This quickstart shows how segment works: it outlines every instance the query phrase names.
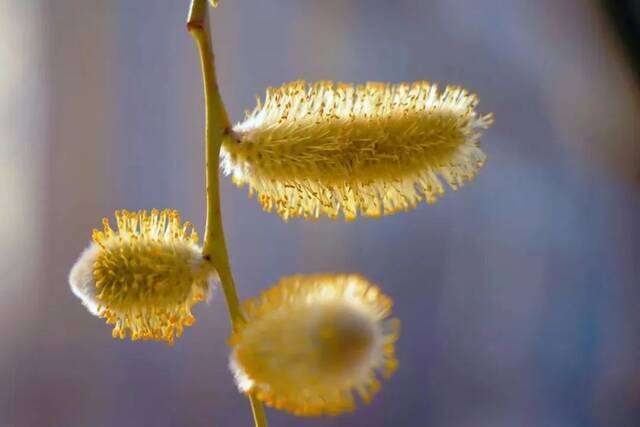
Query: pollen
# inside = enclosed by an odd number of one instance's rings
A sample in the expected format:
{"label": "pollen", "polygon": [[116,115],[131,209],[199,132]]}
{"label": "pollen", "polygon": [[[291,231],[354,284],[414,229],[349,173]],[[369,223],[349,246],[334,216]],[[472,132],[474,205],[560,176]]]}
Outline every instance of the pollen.
{"label": "pollen", "polygon": [[196,321],[190,310],[193,305],[208,298],[210,294],[209,278],[214,273],[210,263],[203,260],[197,234],[189,222],[182,224],[178,212],[166,209],[162,211],[154,210],[149,213],[143,210],[136,212],[116,211],[117,230],[112,229],[107,218],[103,218],[103,230],[93,230],[93,241],[80,257],[72,269],[69,278],[72,290],[93,314],[105,319],[108,324],[113,324],[113,337],[123,339],[129,335],[132,340],[145,339],[162,340],[172,344],[175,337],[181,336],[185,326],[190,326]]}
{"label": "pollen", "polygon": [[368,403],[381,386],[378,376],[389,377],[397,367],[394,346],[398,336],[399,320],[390,318],[392,301],[360,275],[322,275],[292,276],[284,279],[257,299],[248,301],[243,305],[248,320],[230,339],[232,350],[230,365],[240,391],[255,396],[270,406],[303,416],[335,415],[355,409],[355,394]]}
{"label": "pollen", "polygon": [[482,130],[488,128],[494,120],[492,114],[481,115],[476,112],[478,97],[457,86],[448,86],[441,92],[435,84],[422,81],[409,84],[390,84],[371,82],[363,85],[323,82],[313,84],[297,81],[278,88],[268,88],[263,104],[258,98],[256,109],[246,113],[245,121],[236,125],[223,143],[221,167],[238,186],[248,186],[250,196],[255,195],[266,211],[274,210],[284,219],[299,216],[313,219],[323,216],[335,219],[342,213],[348,221],[360,215],[374,217],[412,209],[422,202],[433,203],[445,192],[444,182],[454,190],[473,178],[484,163],[486,157],[479,145]]}

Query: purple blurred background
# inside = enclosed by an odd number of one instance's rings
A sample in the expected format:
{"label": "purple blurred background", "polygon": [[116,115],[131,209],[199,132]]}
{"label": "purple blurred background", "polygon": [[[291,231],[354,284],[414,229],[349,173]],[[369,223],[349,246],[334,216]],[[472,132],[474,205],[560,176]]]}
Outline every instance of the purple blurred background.
{"label": "purple blurred background", "polygon": [[[395,311],[403,326],[398,349],[400,369],[369,406],[361,406],[355,413],[333,418],[303,419],[268,410],[272,426],[589,427],[640,426],[640,91],[621,47],[598,3],[586,0],[223,0],[211,19],[221,85],[230,115],[237,122],[267,87],[298,79],[354,82],[427,80],[464,86],[480,95],[480,112],[494,112],[497,120],[482,140],[489,161],[476,180],[432,206],[425,205],[407,214],[353,223],[282,221],[225,179],[222,190],[227,239],[241,298],[255,295],[285,274],[351,270],[366,275],[396,300]],[[177,208],[203,231],[203,104],[197,52],[184,27],[188,1],[0,0],[0,427],[250,426],[252,421],[246,399],[237,393],[227,366],[228,319],[222,295],[196,310],[198,321],[172,349],[161,344],[113,341],[108,327],[89,315],[68,289],[67,273],[101,219],[119,208]]]}

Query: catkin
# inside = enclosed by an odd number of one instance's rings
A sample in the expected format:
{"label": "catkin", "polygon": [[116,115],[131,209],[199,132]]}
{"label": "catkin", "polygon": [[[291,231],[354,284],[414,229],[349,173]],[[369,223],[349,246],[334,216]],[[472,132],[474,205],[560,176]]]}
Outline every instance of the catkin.
{"label": "catkin", "polygon": [[71,288],[93,314],[105,319],[107,323],[114,325],[113,336],[124,339],[128,332],[133,340],[142,339],[164,340],[171,344],[175,337],[181,336],[184,326],[190,326],[195,320],[191,313],[191,308],[195,303],[207,299],[210,294],[209,276],[214,273],[210,263],[203,261],[197,235],[189,223],[181,223],[178,211],[168,210],[140,212],[116,211],[117,227],[115,231],[110,227],[108,219],[103,219],[103,230],[93,230],[93,241],[80,257],[72,269],[69,277]]}
{"label": "catkin", "polygon": [[317,218],[321,216],[336,218],[342,212],[346,219],[355,219],[358,214],[373,217],[408,210],[425,201],[431,204],[444,193],[443,180],[454,190],[473,178],[486,159],[479,146],[481,131],[492,123],[492,114],[479,115],[475,110],[479,98],[459,87],[447,87],[440,93],[436,85],[425,82],[406,84],[369,83],[358,86],[348,84],[325,82],[310,84],[299,81],[268,90],[263,104],[258,98],[257,108],[247,113],[245,121],[236,125],[223,143],[221,166],[238,186],[248,185],[250,195],[256,194],[265,211],[274,210],[286,220],[291,217]]}
{"label": "catkin", "polygon": [[307,276],[293,276],[281,279],[279,283],[256,299],[247,301],[243,306],[248,320],[233,335],[230,342],[233,349],[229,363],[240,391],[252,394],[269,405],[299,415],[309,416],[337,414],[355,409],[355,394],[367,403],[380,388],[378,373],[388,378],[397,367],[394,348],[398,335],[399,321],[391,317],[392,301],[364,278],[355,274],[319,274]]}

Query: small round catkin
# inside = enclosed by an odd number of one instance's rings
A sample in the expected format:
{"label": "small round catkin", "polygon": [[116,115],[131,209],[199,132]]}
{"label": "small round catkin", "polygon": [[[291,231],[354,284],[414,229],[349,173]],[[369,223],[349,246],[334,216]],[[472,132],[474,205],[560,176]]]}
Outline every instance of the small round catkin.
{"label": "small round catkin", "polygon": [[69,275],[70,285],[75,295],[79,297],[91,313],[105,319],[108,324],[114,324],[113,336],[124,340],[129,330],[131,339],[156,339],[173,343],[174,337],[181,336],[184,326],[191,326],[195,320],[191,313],[191,307],[196,303],[209,298],[211,290],[209,278],[214,272],[211,264],[203,260],[196,233],[189,222],[181,224],[178,212],[169,209],[161,211],[153,210],[150,214],[146,211],[130,212],[125,210],[116,211],[117,231],[112,229],[107,218],[103,218],[103,231],[93,230],[93,241],[76,262]]}
{"label": "small round catkin", "polygon": [[230,341],[232,349],[230,364],[240,391],[254,395],[268,405],[302,416],[334,415],[355,409],[354,393],[367,403],[381,387],[376,375],[390,376],[397,367],[394,346],[398,337],[399,321],[391,317],[392,300],[361,276],[353,274],[319,274],[307,276],[293,276],[281,279],[279,283],[256,299],[247,301],[243,306],[248,320],[239,330],[235,331]]}

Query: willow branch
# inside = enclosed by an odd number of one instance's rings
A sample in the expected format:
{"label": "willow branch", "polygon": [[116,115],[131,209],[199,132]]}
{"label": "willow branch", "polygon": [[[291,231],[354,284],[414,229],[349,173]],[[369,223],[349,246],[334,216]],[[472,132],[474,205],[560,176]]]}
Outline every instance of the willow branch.
{"label": "willow branch", "polygon": [[[225,240],[220,206],[219,173],[218,169],[220,148],[223,137],[229,133],[230,127],[229,120],[218,88],[211,39],[208,29],[208,7],[207,0],[192,0],[187,21],[188,30],[195,40],[201,60],[205,99],[205,141],[207,214],[203,247],[203,257],[214,265],[219,275],[228,308],[233,330],[238,330],[244,321],[233,279]],[[253,415],[256,427],[267,427],[267,422],[263,406],[253,395],[249,395]]]}

